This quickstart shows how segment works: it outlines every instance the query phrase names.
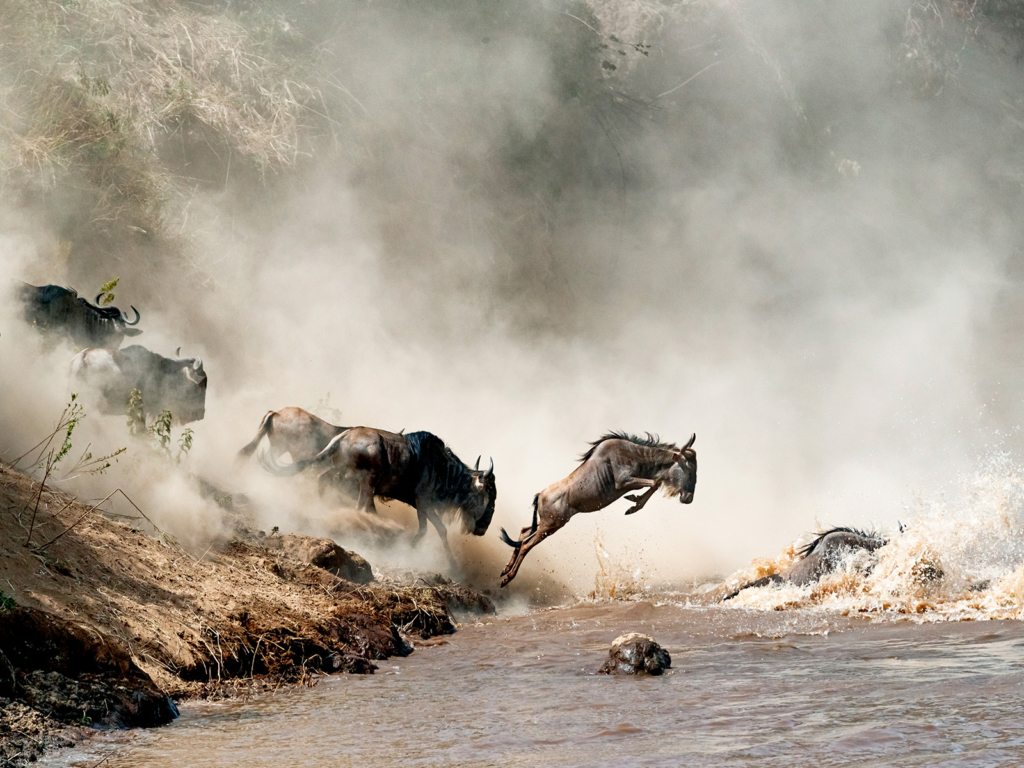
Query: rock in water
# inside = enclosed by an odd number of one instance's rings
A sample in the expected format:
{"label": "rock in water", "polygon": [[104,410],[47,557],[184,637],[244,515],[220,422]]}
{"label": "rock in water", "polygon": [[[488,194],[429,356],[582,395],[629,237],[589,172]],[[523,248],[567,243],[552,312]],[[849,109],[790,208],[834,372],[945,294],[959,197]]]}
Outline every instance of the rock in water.
{"label": "rock in water", "polygon": [[603,674],[661,675],[665,669],[671,667],[671,656],[654,639],[647,635],[639,633],[628,633],[617,638],[611,646],[608,659],[599,671]]}

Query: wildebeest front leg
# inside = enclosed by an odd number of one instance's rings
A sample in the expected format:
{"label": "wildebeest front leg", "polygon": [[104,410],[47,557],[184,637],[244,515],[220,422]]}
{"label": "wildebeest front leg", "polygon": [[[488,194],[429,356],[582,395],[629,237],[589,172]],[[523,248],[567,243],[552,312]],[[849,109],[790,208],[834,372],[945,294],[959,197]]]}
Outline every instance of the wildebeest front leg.
{"label": "wildebeest front leg", "polygon": [[432,523],[441,539],[444,549],[450,563],[454,564],[455,560],[447,539],[447,529],[439,514],[434,510],[428,510],[426,514],[427,519]]}
{"label": "wildebeest front leg", "polygon": [[411,547],[416,547],[425,534],[427,523],[427,516],[424,510],[417,509],[418,525],[418,529],[411,542]]}
{"label": "wildebeest front leg", "polygon": [[633,483],[650,486],[644,494],[640,495],[633,494],[625,496],[626,499],[634,502],[634,506],[627,510],[624,514],[628,515],[633,514],[642,509],[660,487],[661,483],[657,481],[645,479],[635,479]]}

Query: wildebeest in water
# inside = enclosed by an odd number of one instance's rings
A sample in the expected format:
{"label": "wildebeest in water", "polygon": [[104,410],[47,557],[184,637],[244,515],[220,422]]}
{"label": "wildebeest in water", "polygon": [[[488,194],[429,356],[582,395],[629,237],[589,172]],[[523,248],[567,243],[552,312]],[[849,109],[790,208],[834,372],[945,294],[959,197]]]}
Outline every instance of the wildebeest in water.
{"label": "wildebeest in water", "polygon": [[78,347],[117,349],[125,336],[135,336],[141,334],[142,330],[132,327],[138,324],[140,315],[134,307],[135,319],[131,322],[117,307],[101,307],[90,304],[73,290],[54,285],[39,287],[23,283],[20,293],[27,321],[43,331],[66,333]]}
{"label": "wildebeest in water", "polygon": [[836,527],[818,534],[810,543],[798,550],[798,561],[780,574],[771,574],[743,585],[722,600],[726,601],[734,598],[743,590],[775,583],[789,583],[799,586],[804,586],[818,581],[823,576],[836,570],[850,553],[857,550],[873,552],[888,544],[888,539],[876,532],[867,532],[847,527]]}
{"label": "wildebeest in water", "polygon": [[262,418],[258,431],[253,439],[237,453],[240,459],[248,458],[254,453],[262,439],[266,437],[272,458],[279,459],[285,453],[289,453],[293,461],[314,457],[329,444],[332,439],[348,429],[349,427],[335,426],[298,407],[288,407],[275,411],[270,411]]}
{"label": "wildebeest in water", "polygon": [[169,359],[136,344],[121,350],[85,349],[73,358],[71,365],[71,378],[98,392],[100,411],[107,414],[125,414],[132,389],[137,389],[141,393],[146,417],[157,415],[162,410],[170,411],[176,422],[182,424],[200,420],[204,417],[208,378],[201,358]]}
{"label": "wildebeest in water", "polygon": [[359,510],[375,513],[374,497],[397,500],[416,508],[419,526],[412,545],[422,540],[428,520],[437,530],[449,559],[453,559],[447,539],[447,529],[441,517],[445,510],[457,510],[472,535],[483,536],[493,516],[496,494],[493,460],[487,470],[479,470],[479,457],[474,468],[470,469],[434,434],[424,431],[402,434],[364,427],[352,427],[333,438],[317,456],[281,466],[265,453],[260,455],[260,461],[267,470],[279,475],[293,475],[311,466],[320,471],[320,492],[332,484],[355,499]]}
{"label": "wildebeest in water", "polygon": [[624,513],[632,514],[643,508],[657,490],[662,489],[670,496],[678,495],[681,503],[688,504],[693,500],[697,475],[697,459],[693,446],[695,435],[681,448],[673,444],[659,442],[658,438],[649,434],[644,438],[624,433],[611,432],[596,440],[581,458],[582,464],[567,477],[547,487],[534,497],[532,525],[522,529],[519,540],[512,540],[505,530],[501,530],[502,541],[514,548],[513,555],[500,576],[502,588],[514,579],[527,553],[543,540],[564,526],[574,514],[601,510],[631,491],[646,490],[643,494],[625,496],[635,504]]}

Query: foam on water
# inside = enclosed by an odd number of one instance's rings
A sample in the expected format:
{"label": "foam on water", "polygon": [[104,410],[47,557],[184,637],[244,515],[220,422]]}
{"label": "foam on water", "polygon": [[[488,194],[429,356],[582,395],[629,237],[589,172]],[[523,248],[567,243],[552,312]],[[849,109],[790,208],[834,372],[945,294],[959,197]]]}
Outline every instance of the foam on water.
{"label": "foam on water", "polygon": [[[823,577],[818,583],[802,587],[786,584],[746,589],[725,606],[770,610],[815,609],[875,616],[879,618],[912,617],[919,621],[1024,618],[1024,468],[1002,453],[991,456],[973,476],[965,479],[955,493],[915,502],[903,532],[892,532],[888,544],[875,552],[851,551],[836,571]],[[710,592],[724,594],[760,577],[782,571],[796,560],[801,539],[772,560],[756,560]]]}

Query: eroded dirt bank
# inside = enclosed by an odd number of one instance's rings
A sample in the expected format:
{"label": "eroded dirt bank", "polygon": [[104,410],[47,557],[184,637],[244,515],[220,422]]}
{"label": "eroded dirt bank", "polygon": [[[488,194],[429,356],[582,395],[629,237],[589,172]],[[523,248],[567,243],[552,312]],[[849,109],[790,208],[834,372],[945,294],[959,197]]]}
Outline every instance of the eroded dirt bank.
{"label": "eroded dirt bank", "polygon": [[246,695],[290,683],[308,683],[324,672],[373,673],[376,660],[411,653],[414,640],[455,631],[451,610],[494,611],[489,598],[449,582],[406,584],[375,581],[367,561],[325,539],[239,530],[233,539],[217,542],[205,554],[188,553],[167,536],[147,536],[145,518],[121,522],[108,519],[88,505],[39,484],[24,474],[0,462],[0,766],[22,765],[50,747],[69,744],[91,726],[150,726],[168,722],[176,713],[175,701],[192,697]]}

